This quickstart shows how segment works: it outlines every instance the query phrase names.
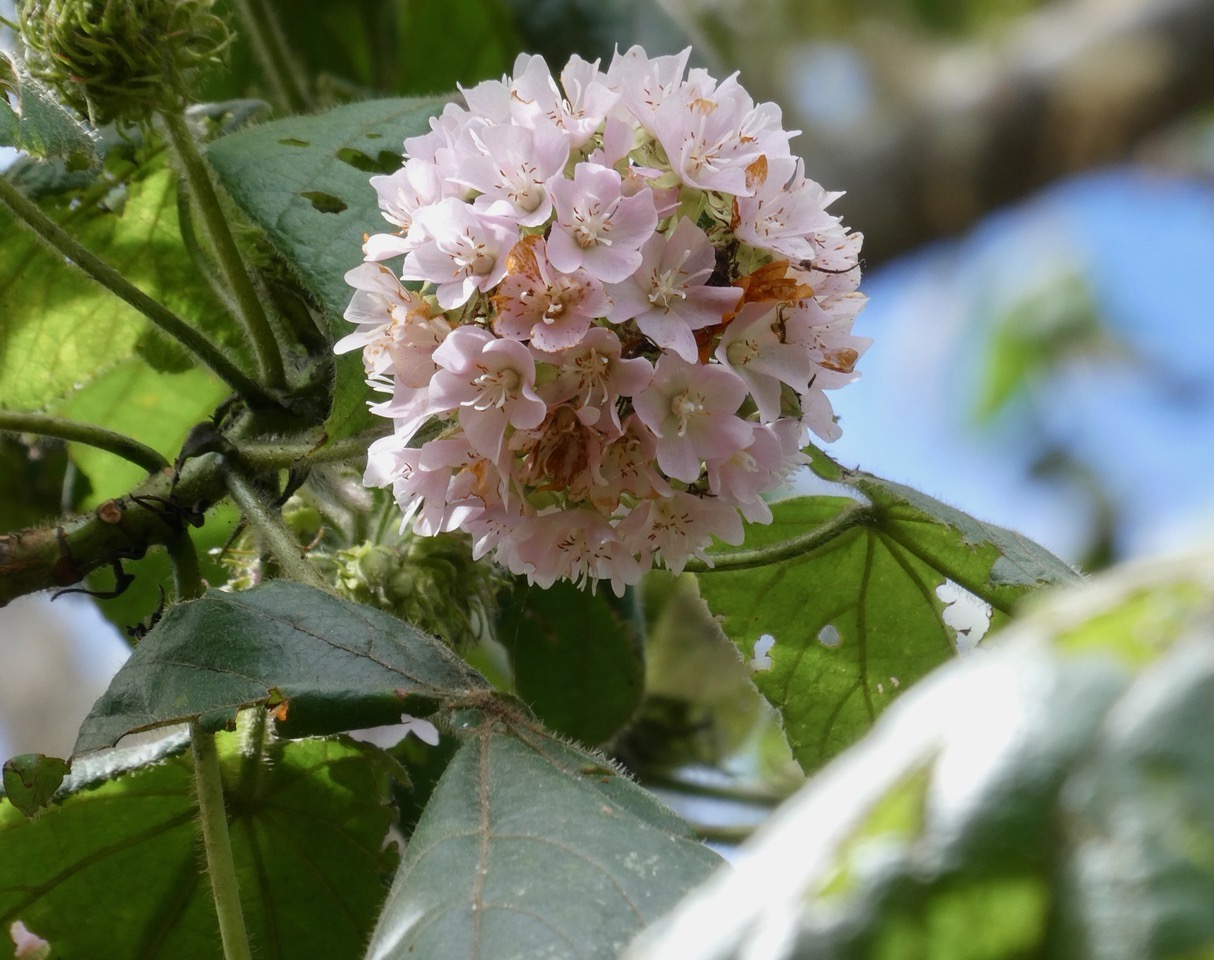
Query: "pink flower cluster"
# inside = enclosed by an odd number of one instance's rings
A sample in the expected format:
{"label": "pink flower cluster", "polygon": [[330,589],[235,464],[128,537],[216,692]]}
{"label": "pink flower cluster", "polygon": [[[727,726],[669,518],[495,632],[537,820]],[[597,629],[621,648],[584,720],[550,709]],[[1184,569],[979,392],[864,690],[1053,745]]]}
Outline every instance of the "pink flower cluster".
{"label": "pink flower cluster", "polygon": [[428,536],[459,529],[471,535],[478,558],[492,550],[504,566],[545,587],[562,577],[585,584],[608,578],[619,593],[657,562],[678,573],[716,538],[734,545],[742,540],[742,520],[770,522],[764,496],[800,464],[806,428],[828,441],[840,434],[825,392],[855,379],[854,364],[871,341],[850,334],[864,297],[858,291],[860,238],[825,210],[836,197],[805,177],[774,104],[754,102],[736,80],[687,69],[689,52],[652,59],[634,46],[607,67],[574,57],[556,79],[541,57],[520,56],[513,76],[462,91],[467,107],[449,104],[427,134],[404,140],[406,162],[395,174],[371,178],[392,232],[367,237],[364,262],[346,276],[355,293],[345,316],[360,328],[335,345],[339,353],[361,348],[370,385],[391,396],[371,409],[395,422],[394,434],[372,444],[365,482],[391,488],[416,533]]}

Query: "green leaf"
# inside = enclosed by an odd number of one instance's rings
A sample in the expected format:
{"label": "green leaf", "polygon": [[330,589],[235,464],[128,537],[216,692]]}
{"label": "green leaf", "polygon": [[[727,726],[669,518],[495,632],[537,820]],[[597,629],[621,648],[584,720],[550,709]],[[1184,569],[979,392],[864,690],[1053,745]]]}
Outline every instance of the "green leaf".
{"label": "green leaf", "polygon": [[28,817],[31,817],[47,804],[68,773],[69,764],[64,760],[39,754],[26,754],[9,759],[3,765],[3,792],[10,803]]}
{"label": "green leaf", "polygon": [[[169,463],[174,462],[189,431],[196,423],[208,419],[222,400],[230,394],[230,389],[205,369],[197,368],[176,374],[158,373],[136,356],[120,362],[94,379],[61,403],[54,405],[54,412],[73,419],[95,422],[137,439],[163,454]],[[72,443],[68,447],[73,460],[91,481],[92,490],[81,506],[90,509],[105,500],[120,496],[147,478],[146,470],[124,459],[85,444]]]}
{"label": "green leaf", "polygon": [[701,591],[711,610],[722,617],[724,629],[749,659],[762,635],[774,637],[770,668],[756,673],[755,683],[782,715],[795,757],[809,771],[857,740],[899,691],[953,654],[957,633],[944,619],[945,605],[936,591],[950,580],[992,606],[992,626],[1004,624],[1022,598],[1040,588],[1078,581],[1078,573],[1038,544],[1014,532],[981,521],[910,488],[858,471],[844,469],[820,451],[811,447],[811,466],[822,478],[853,487],[868,505],[833,497],[801,498],[774,505],[775,521],[770,526],[748,525],[743,550],[715,553],[721,567],[701,575]]}
{"label": "green leaf", "polygon": [[530,588],[518,582],[500,617],[498,635],[510,653],[517,693],[550,729],[588,744],[601,744],[617,732],[634,715],[644,690],[643,629],[633,591],[618,599],[607,590],[592,594],[563,580],[548,589]]}
{"label": "green leaf", "polygon": [[1008,615],[1023,596],[1039,587],[1077,582],[1080,578],[1073,568],[1033,541],[1013,531],[981,521],[915,490],[859,471],[844,471],[842,482],[850,483],[870,498],[879,511],[879,524],[889,537],[998,610]]}
{"label": "green leaf", "polygon": [[[40,158],[76,158],[88,162],[95,159],[95,141],[81,122],[63,106],[50,90],[31,76],[22,61],[10,53],[0,51],[0,146],[14,147]],[[6,88],[15,92],[17,103],[15,110],[5,95]]]}
{"label": "green leaf", "polygon": [[[354,329],[341,318],[352,294],[343,275],[360,262],[364,234],[388,230],[379,212],[377,193],[369,186],[370,169],[387,174],[401,165],[402,139],[427,132],[429,118],[442,110],[443,99],[398,99],[367,101],[336,108],[318,115],[274,121],[215,140],[206,150],[221,183],[248,217],[267,231],[270,240],[295,269],[302,283],[315,295],[325,312],[334,341]],[[360,358],[352,354],[337,360],[333,404],[327,428],[331,440],[357,433],[372,422],[365,405],[369,395]]]}
{"label": "green leaf", "polygon": [[[122,361],[134,357],[151,333],[143,316],[69,266],[0,213],[0,295],[5,305],[5,322],[0,325],[0,405],[13,409],[30,410],[44,408],[88,384]],[[175,178],[160,160],[141,171],[129,185],[127,200],[120,213],[104,209],[95,197],[74,213],[65,208],[54,213],[86,247],[98,252],[127,279],[216,338],[230,341],[239,335],[184,251],[178,228]]]}
{"label": "green leaf", "polygon": [[479,730],[460,750],[442,776],[410,842],[367,953],[368,960],[471,960],[478,957],[579,957],[591,960],[614,958],[635,932],[667,910],[683,892],[708,875],[718,862],[716,856],[689,836],[688,828],[648,794],[590,755],[542,735],[520,730],[514,735]]}
{"label": "green leaf", "polygon": [[[722,627],[750,660],[756,641],[766,634],[774,638],[770,668],[754,673],[755,684],[783,716],[785,731],[796,760],[809,771],[859,739],[897,692],[954,655],[955,633],[941,618],[945,607],[935,590],[946,578],[884,533],[881,524],[855,526],[814,550],[773,563],[746,569],[728,569],[700,574],[700,589],[709,609],[723,618]],[[745,546],[749,551],[777,545],[859,508],[853,500],[833,497],[807,497],[773,504],[774,522],[769,525],[747,525]]]}
{"label": "green leaf", "polygon": [[[0,928],[20,919],[52,944],[54,956],[152,960],[189,957],[204,960],[222,957],[212,896],[200,863],[190,756],[179,752],[186,741],[178,735],[155,750],[111,751],[81,760],[58,795],[36,821],[29,822],[7,801],[0,801]],[[312,740],[256,746],[258,738],[220,734],[219,745],[233,849],[254,955],[264,958],[329,958],[354,956],[366,940],[395,860],[394,849],[382,847],[393,815],[386,799],[395,764],[374,748],[340,739]],[[13,957],[8,937],[0,938],[0,959]]]}
{"label": "green leaf", "polygon": [[84,721],[74,750],[76,754],[114,745],[124,735],[197,717],[208,730],[231,722],[239,709],[259,705],[275,707],[280,731],[294,737],[395,723],[403,712],[424,712],[442,699],[487,686],[482,679],[439,642],[388,614],[289,581],[272,581],[239,594],[211,590],[200,599],[174,606],[141,642]]}
{"label": "green leaf", "polygon": [[1064,957],[1076,960],[1201,957],[1214,947],[1214,741],[1208,736],[1214,720],[1214,554],[1207,553],[1129,568],[1048,596],[986,651],[950,664],[904,695],[864,741],[821,772],[780,811],[730,874],[696,892],[625,958],[643,960],[676,956],[683,960],[785,960],[814,956],[843,956],[865,960],[930,957],[963,960]]}

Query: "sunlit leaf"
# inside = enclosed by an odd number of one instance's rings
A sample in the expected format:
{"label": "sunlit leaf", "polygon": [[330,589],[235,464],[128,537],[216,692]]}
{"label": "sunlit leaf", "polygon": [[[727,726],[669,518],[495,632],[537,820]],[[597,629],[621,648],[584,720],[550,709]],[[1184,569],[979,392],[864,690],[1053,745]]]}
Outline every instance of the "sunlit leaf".
{"label": "sunlit leaf", "polygon": [[[0,296],[5,304],[4,321],[0,326],[0,406],[24,410],[41,409],[80,389],[120,362],[136,355],[142,340],[153,335],[142,315],[69,266],[0,213]],[[125,204],[119,213],[97,206],[98,198],[77,212],[58,211],[57,215],[71,222],[72,234],[137,286],[215,337],[230,340],[236,332],[206,283],[184,251],[178,229],[175,178],[161,161],[152,164],[128,186]]]}
{"label": "sunlit leaf", "polygon": [[953,655],[957,639],[938,591],[949,579],[992,603],[996,616],[1006,617],[1020,597],[1041,586],[1077,579],[1070,568],[1036,544],[1009,531],[979,521],[915,491],[857,472],[842,471],[830,478],[853,485],[872,501],[867,507],[847,498],[807,497],[775,504],[773,524],[747,526],[745,549],[758,550],[792,542],[815,529],[861,510],[864,520],[821,545],[771,563],[740,569],[725,568],[701,575],[701,591],[711,610],[723,618],[723,627],[749,660],[763,635],[773,638],[770,668],[755,673],[755,683],[781,713],[794,755],[808,771],[860,738],[897,692]]}
{"label": "sunlit leaf", "polygon": [[536,733],[519,731],[514,735],[485,731],[474,734],[446,768],[414,833],[366,956],[370,960],[471,960],[488,957],[580,957],[592,960],[614,958],[638,930],[665,912],[682,893],[706,877],[718,863],[716,856],[689,836],[686,826],[648,794],[588,754]]}
{"label": "sunlit leaf", "polygon": [[[334,340],[353,329],[341,317],[353,293],[342,277],[362,260],[363,235],[391,230],[380,214],[377,195],[368,183],[373,171],[388,173],[400,166],[404,138],[427,132],[429,118],[441,110],[444,101],[435,99],[370,100],[329,110],[322,114],[274,121],[221,138],[207,148],[220,181],[243,211],[267,232],[270,240],[297,271],[300,280],[317,298],[323,308]],[[369,398],[360,358],[352,353],[337,361],[332,411],[327,428],[331,439],[352,434],[372,422],[364,406]]]}
{"label": "sunlit leaf", "polygon": [[[178,374],[158,373],[136,356],[122,361],[87,384],[55,408],[55,412],[70,418],[103,424],[109,428],[136,438],[164,455],[169,464],[173,463],[190,428],[200,421],[208,419],[222,400],[230,394],[230,388],[204,369],[197,368]],[[114,455],[83,444],[70,444],[69,450],[74,461],[91,480],[92,490],[81,506],[90,508],[107,499],[118,496],[142,482],[148,474],[142,468]]]}
{"label": "sunlit leaf", "polygon": [[[190,757],[181,736],[152,749],[107,751],[79,761],[50,806],[32,823],[7,800],[0,801],[0,929],[19,918],[53,945],[54,956],[152,960],[222,958],[213,898],[202,867]],[[253,954],[265,958],[329,958],[357,955],[372,925],[395,859],[394,849],[382,847],[393,814],[386,801],[394,764],[375,748],[334,738],[252,746],[258,738],[220,734],[219,747],[233,849]],[[0,937],[0,957],[12,958],[12,945]]]}
{"label": "sunlit leaf", "polygon": [[403,712],[424,712],[444,698],[486,686],[483,680],[438,641],[386,613],[289,581],[272,581],[239,594],[211,590],[203,598],[174,606],[140,643],[81,726],[75,754],[113,745],[125,734],[195,717],[212,729],[231,722],[240,708],[256,705],[275,706],[280,730],[293,735],[338,731],[394,723]]}

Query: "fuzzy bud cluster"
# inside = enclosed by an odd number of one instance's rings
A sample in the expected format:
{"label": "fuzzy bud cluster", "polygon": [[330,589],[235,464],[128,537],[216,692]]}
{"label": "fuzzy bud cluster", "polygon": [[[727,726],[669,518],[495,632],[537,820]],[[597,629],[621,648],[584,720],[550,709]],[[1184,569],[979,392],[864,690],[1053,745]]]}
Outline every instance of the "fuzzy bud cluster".
{"label": "fuzzy bud cluster", "polygon": [[606,71],[575,56],[556,79],[541,57],[520,56],[512,76],[463,91],[466,108],[450,103],[423,136],[407,139],[402,169],[371,180],[392,231],[367,237],[364,262],[346,276],[356,291],[345,316],[360,328],[336,344],[338,353],[361,348],[369,385],[388,395],[371,410],[394,421],[394,434],[371,445],[365,483],[390,487],[414,532],[425,537],[459,529],[471,535],[477,557],[493,552],[506,568],[544,587],[561,578],[592,584],[608,578],[618,593],[656,563],[678,572],[715,539],[737,544],[743,521],[770,522],[764,496],[801,463],[806,430],[831,441],[840,433],[826,392],[855,379],[854,363],[870,343],[850,331],[865,298],[858,291],[860,241],[826,210],[836,197],[805,176],[774,103],[755,103],[733,76],[719,82],[701,69],[686,70],[689,52],[653,59],[637,47],[616,55]]}
{"label": "fuzzy bud cluster", "polygon": [[214,62],[229,40],[228,28],[211,10],[213,0],[24,0],[19,5],[21,35],[33,73],[59,91],[69,105],[95,123],[143,123],[155,109],[176,109],[189,95],[197,70]]}

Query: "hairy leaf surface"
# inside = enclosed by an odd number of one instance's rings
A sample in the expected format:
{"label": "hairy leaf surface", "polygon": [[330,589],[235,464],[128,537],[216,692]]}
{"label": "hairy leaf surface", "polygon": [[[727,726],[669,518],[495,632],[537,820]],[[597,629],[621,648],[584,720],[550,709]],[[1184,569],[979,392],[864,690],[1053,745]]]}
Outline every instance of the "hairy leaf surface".
{"label": "hairy leaf surface", "polygon": [[485,681],[440,642],[392,616],[300,584],[278,580],[236,594],[212,590],[200,599],[174,606],[138,646],[83,723],[75,748],[76,754],[114,745],[125,734],[198,717],[206,728],[215,729],[231,722],[240,708],[258,705],[275,707],[281,732],[293,735],[342,731],[396,722],[403,711],[424,712],[441,699],[485,687]]}
{"label": "hairy leaf surface", "polygon": [[706,877],[718,863],[717,856],[691,837],[685,825],[647,793],[589,754],[534,732],[497,733],[480,730],[469,739],[445,770],[415,831],[367,953],[368,960],[462,960],[549,957],[614,958],[639,929],[665,912],[687,890]]}

